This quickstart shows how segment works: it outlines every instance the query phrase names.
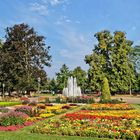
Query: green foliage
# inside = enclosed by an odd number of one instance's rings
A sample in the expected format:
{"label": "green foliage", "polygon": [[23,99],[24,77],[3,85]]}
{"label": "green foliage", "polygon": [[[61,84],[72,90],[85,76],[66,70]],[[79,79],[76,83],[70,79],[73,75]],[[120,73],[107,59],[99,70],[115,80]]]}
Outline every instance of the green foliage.
{"label": "green foliage", "polygon": [[8,126],[13,125],[24,124],[24,123],[28,116],[25,114],[21,112],[10,112],[6,113],[0,117],[0,125],[3,126]]}
{"label": "green foliage", "polygon": [[136,82],[136,75],[135,71],[134,62],[130,61],[130,57],[132,48],[132,41],[126,39],[125,33],[120,31],[115,32],[113,36],[109,31],[103,31],[95,34],[96,39],[97,37],[98,43],[95,47],[92,54],[86,56],[85,59],[86,63],[89,64],[90,67],[88,71],[88,83],[92,90],[100,90],[101,88],[102,81],[103,77],[107,77],[109,81],[110,87],[111,92],[122,91],[128,91],[134,88],[134,86]]}
{"label": "green foliage", "polygon": [[61,103],[61,98],[59,97],[58,96],[55,100],[56,103]]}
{"label": "green foliage", "polygon": [[121,100],[115,99],[111,99],[107,100],[100,100],[100,103],[106,104],[110,103],[108,104],[114,104],[125,103]]}
{"label": "green foliage", "polygon": [[23,23],[23,24],[14,25],[13,27],[7,27],[6,31],[5,40],[5,41],[2,48],[0,48],[0,53],[1,51],[0,58],[1,58],[0,65],[1,70],[0,75],[0,81],[5,82],[6,87],[10,88],[7,90],[15,90],[26,91],[35,90],[37,86],[37,78],[40,77],[41,79],[41,83],[39,84],[44,85],[47,79],[46,71],[45,73],[44,68],[44,66],[50,66],[50,63],[51,57],[49,54],[49,48],[51,47],[46,47],[45,43],[45,39],[44,37],[37,34],[34,30],[34,29],[29,27],[29,25]]}
{"label": "green foliage", "polygon": [[101,96],[101,100],[110,100],[111,98],[110,89],[109,88],[108,79],[105,77],[103,80],[102,92]]}
{"label": "green foliage", "polygon": [[83,92],[85,90],[87,85],[86,84],[87,79],[86,74],[87,73],[83,70],[82,69],[80,66],[78,67],[76,67],[73,71],[72,73],[73,77],[76,77],[78,86],[80,86]]}
{"label": "green foliage", "polygon": [[22,112],[28,115],[29,116],[31,116],[32,112],[32,107],[30,106],[20,106],[16,108],[15,111]]}
{"label": "green foliage", "polygon": [[52,91],[56,92],[58,89],[56,80],[53,78],[54,79],[50,80],[49,85],[49,90]]}
{"label": "green foliage", "polygon": [[129,91],[132,87],[136,81],[134,70],[134,64],[129,60],[129,56],[131,53],[132,46],[132,42],[128,40],[126,40],[125,33],[119,31],[114,33],[114,46],[112,52],[112,74],[110,79],[111,81],[111,90],[114,91],[118,91],[122,90],[123,91]]}
{"label": "green foliage", "polygon": [[71,76],[71,71],[70,73],[68,66],[67,68],[66,64],[63,64],[61,68],[60,67],[60,72],[56,73],[56,78],[58,89],[62,91],[65,86],[66,88],[68,77]]}

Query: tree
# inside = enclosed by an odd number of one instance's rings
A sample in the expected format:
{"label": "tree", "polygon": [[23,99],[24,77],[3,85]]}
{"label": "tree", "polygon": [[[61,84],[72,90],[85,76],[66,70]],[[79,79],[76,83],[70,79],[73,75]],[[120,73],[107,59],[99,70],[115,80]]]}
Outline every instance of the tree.
{"label": "tree", "polygon": [[58,89],[62,91],[65,86],[66,88],[68,77],[71,76],[71,73],[69,69],[66,65],[67,64],[63,64],[61,68],[60,67],[60,72],[56,73],[56,80],[58,85]]}
{"label": "tree", "polygon": [[140,46],[135,46],[132,50],[132,52],[130,56],[130,60],[133,64],[134,63],[135,72],[136,78],[135,90],[140,90]]}
{"label": "tree", "polygon": [[105,59],[104,61],[103,55],[97,55],[94,51],[93,54],[89,55],[88,54],[85,58],[86,63],[89,64],[90,67],[88,71],[88,88],[92,90],[101,90],[101,83],[104,76],[104,72],[102,68],[102,65],[106,64],[105,63]]}
{"label": "tree", "polygon": [[5,59],[3,61],[2,59],[3,67],[3,73],[6,75],[0,75],[5,79],[1,79],[1,80],[11,84],[11,87],[15,88],[17,90],[25,90],[30,91],[31,89],[35,89],[35,84],[37,84],[37,78],[44,73],[45,73],[44,68],[46,66],[50,66],[51,56],[49,55],[49,51],[50,47],[46,47],[45,43],[45,39],[44,36],[41,36],[37,34],[34,30],[34,28],[30,28],[29,25],[23,23],[23,24],[14,25],[13,27],[7,27],[6,30],[6,37],[5,35],[6,40],[3,47],[2,46],[1,52],[3,52],[3,56],[0,56]]}
{"label": "tree", "polygon": [[52,91],[57,92],[58,88],[57,90],[57,84],[55,79],[54,78],[50,81],[49,86],[49,90]]}
{"label": "tree", "polygon": [[110,90],[109,87],[108,80],[105,76],[103,79],[102,93],[101,96],[101,100],[110,100],[111,98]]}
{"label": "tree", "polygon": [[111,82],[111,87],[112,91],[129,91],[129,89],[131,94],[132,85],[134,85],[136,79],[135,78],[134,69],[134,65],[129,59],[130,53],[131,55],[132,46],[133,42],[129,40],[127,40],[124,32],[118,31],[114,33],[114,44],[111,57],[112,58],[111,63],[112,61],[112,77],[110,78]]}
{"label": "tree", "polygon": [[89,86],[90,86],[92,90],[101,90],[101,86],[102,80],[104,76],[108,76],[111,70],[111,66],[110,57],[112,46],[112,38],[113,38],[109,31],[105,31],[99,32],[94,35],[98,41],[98,43],[99,44],[95,45],[95,49],[94,49],[92,54],[88,55],[85,57],[85,61],[90,67],[88,71],[88,76],[89,82],[88,80]]}
{"label": "tree", "polygon": [[92,54],[86,56],[85,59],[86,63],[89,64],[90,68],[89,67],[88,73],[89,85],[93,88],[91,89],[96,90],[101,89],[101,85],[103,77],[106,77],[109,81],[110,88],[112,92],[121,91],[126,91],[130,90],[131,92],[132,85],[134,85],[136,80],[135,79],[134,67],[134,63],[130,61],[130,57],[132,46],[132,41],[126,39],[125,33],[120,31],[115,32],[113,36],[109,31],[103,31],[95,34],[96,39],[97,37],[98,43],[95,47]]}
{"label": "tree", "polygon": [[72,73],[73,77],[76,77],[78,86],[80,86],[83,92],[84,90],[85,92],[86,86],[86,79],[87,81],[86,72],[83,70],[82,69],[79,65],[79,67],[76,67],[73,71]]}

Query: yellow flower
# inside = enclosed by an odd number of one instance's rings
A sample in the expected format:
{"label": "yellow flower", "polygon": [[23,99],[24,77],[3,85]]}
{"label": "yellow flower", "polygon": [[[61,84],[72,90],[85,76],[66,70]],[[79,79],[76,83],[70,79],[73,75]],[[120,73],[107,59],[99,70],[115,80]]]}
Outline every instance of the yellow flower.
{"label": "yellow flower", "polygon": [[56,115],[52,113],[48,113],[50,114],[40,114],[40,117],[45,118]]}

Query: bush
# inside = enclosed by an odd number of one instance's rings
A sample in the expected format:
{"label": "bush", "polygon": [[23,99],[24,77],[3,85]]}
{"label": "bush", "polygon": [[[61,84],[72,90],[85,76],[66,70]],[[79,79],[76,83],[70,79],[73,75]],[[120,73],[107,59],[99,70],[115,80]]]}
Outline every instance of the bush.
{"label": "bush", "polygon": [[22,112],[28,115],[28,116],[32,116],[32,107],[30,106],[20,106],[22,107],[17,107],[15,110],[15,111]]}
{"label": "bush", "polygon": [[48,97],[45,98],[45,103],[50,103],[50,101]]}
{"label": "bush", "polygon": [[79,96],[77,97],[70,97],[68,98],[68,102],[69,102],[72,103],[70,102],[77,103],[89,103],[87,104],[95,103],[95,100],[93,96]]}
{"label": "bush", "polygon": [[40,109],[36,107],[32,108],[31,106],[22,106],[15,109],[16,112],[22,112],[26,114],[31,117],[38,117],[41,113]]}
{"label": "bush", "polygon": [[71,107],[67,105],[65,105],[61,107],[63,108],[61,109],[70,109]]}
{"label": "bush", "polygon": [[36,106],[37,104],[37,102],[35,101],[33,101],[29,103],[29,106]]}
{"label": "bush", "polygon": [[25,123],[26,118],[27,120],[28,115],[24,113],[20,112],[12,111],[14,112],[5,113],[1,115],[0,120],[0,125],[3,126],[17,125],[20,124],[20,125]]}
{"label": "bush", "polygon": [[9,111],[9,109],[5,107],[0,107],[0,112],[5,113]]}
{"label": "bush", "polygon": [[56,103],[60,103],[61,102],[61,98],[59,97],[57,97],[55,101]]}
{"label": "bush", "polygon": [[108,100],[102,100],[102,99],[98,102],[100,103],[107,104],[105,103],[115,104],[122,103],[126,103],[121,100],[115,99],[110,100],[112,99]]}
{"label": "bush", "polygon": [[37,108],[40,109],[45,109],[46,108],[45,105],[38,105]]}
{"label": "bush", "polygon": [[45,106],[53,106],[53,104],[47,103],[45,103]]}
{"label": "bush", "polygon": [[95,99],[93,98],[89,98],[88,103],[90,104],[95,103]]}
{"label": "bush", "polygon": [[23,100],[22,103],[22,105],[27,105],[31,102],[28,100]]}
{"label": "bush", "polygon": [[109,88],[108,79],[105,77],[103,80],[102,92],[101,96],[101,100],[110,100],[111,98],[110,89]]}
{"label": "bush", "polygon": [[78,106],[78,105],[74,103],[70,103],[72,104],[69,104],[69,106]]}

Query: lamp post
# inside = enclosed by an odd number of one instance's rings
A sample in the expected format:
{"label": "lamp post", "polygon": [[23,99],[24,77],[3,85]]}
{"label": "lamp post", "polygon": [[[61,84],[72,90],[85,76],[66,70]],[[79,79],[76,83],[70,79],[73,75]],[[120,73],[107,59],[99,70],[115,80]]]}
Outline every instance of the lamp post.
{"label": "lamp post", "polygon": [[3,91],[2,94],[3,92],[2,96],[4,97],[4,92],[5,84],[3,82],[2,87],[3,87]]}

